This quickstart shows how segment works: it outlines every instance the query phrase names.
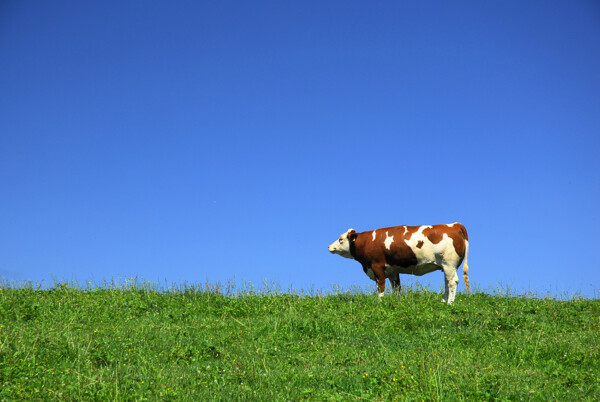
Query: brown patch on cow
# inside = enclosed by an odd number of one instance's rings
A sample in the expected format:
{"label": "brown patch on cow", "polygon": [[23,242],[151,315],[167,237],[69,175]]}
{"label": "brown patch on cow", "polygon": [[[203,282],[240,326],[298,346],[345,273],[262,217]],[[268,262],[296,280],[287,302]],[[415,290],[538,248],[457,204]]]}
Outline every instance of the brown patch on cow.
{"label": "brown patch on cow", "polygon": [[417,244],[416,247],[420,249],[420,247],[421,249],[424,243],[421,239]]}
{"label": "brown patch on cow", "polygon": [[461,259],[461,263],[465,255],[466,246],[465,245],[465,239],[458,236],[449,236],[452,238],[455,251]]}
{"label": "brown patch on cow", "polygon": [[447,234],[453,241],[453,245],[457,254],[463,259],[465,255],[466,246],[465,241],[468,241],[468,237],[466,229],[461,223],[457,223],[451,228],[447,228],[451,230]]}
{"label": "brown patch on cow", "polygon": [[351,253],[354,259],[358,261],[364,266],[371,266],[377,274],[375,267],[383,267],[387,264],[396,266],[405,267],[416,265],[417,259],[413,251],[406,243],[403,238],[404,226],[377,229],[378,233],[387,232],[387,237],[394,237],[394,241],[391,243],[389,251],[385,246],[385,236],[377,236],[374,242],[372,239],[372,231],[360,233],[357,236],[356,240],[351,246]]}
{"label": "brown patch on cow", "polygon": [[468,241],[468,235],[466,229],[462,224],[457,222],[457,223],[454,224],[454,228],[458,230],[462,235],[464,239]]}
{"label": "brown patch on cow", "polygon": [[413,234],[417,232],[419,230],[420,226],[403,226],[399,227],[401,229],[400,234],[400,236],[405,240],[407,240],[411,238]]}
{"label": "brown patch on cow", "polygon": [[423,230],[423,235],[428,238],[429,241],[434,244],[438,244],[443,238],[443,234],[445,233],[445,229],[452,229],[445,225],[434,225]]}

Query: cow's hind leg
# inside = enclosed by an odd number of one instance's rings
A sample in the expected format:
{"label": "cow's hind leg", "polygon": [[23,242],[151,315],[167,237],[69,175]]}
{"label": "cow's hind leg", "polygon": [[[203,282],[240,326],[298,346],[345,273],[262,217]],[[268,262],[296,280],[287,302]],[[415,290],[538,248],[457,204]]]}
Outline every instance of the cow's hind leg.
{"label": "cow's hind leg", "polygon": [[390,278],[390,281],[393,291],[399,294],[401,290],[401,286],[400,277],[398,273],[395,277]]}
{"label": "cow's hind leg", "polygon": [[453,303],[456,295],[456,292],[459,281],[457,273],[457,268],[452,266],[444,266],[443,269],[445,281],[445,292],[443,297],[442,302],[449,304]]}

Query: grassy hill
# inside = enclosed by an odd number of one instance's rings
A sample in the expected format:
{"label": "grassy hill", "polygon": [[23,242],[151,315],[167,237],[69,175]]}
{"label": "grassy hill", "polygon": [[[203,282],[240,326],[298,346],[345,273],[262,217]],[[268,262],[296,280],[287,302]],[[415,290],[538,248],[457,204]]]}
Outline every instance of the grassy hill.
{"label": "grassy hill", "polygon": [[359,291],[332,295],[303,295],[278,292],[237,291],[222,295],[218,288],[189,287],[159,292],[145,286],[107,286],[84,290],[59,283],[49,290],[3,286],[0,290],[0,400],[26,399],[197,400],[295,400],[299,399],[334,400],[505,400],[600,400],[600,300],[578,299],[567,301],[483,294],[459,294],[454,306],[440,304],[441,294],[410,288],[400,296],[386,295],[380,303],[375,295]]}

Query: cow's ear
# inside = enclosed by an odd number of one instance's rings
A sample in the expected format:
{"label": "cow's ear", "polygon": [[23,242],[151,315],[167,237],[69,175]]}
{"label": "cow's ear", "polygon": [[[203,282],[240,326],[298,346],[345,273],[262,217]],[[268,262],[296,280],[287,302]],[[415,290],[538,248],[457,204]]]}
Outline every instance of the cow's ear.
{"label": "cow's ear", "polygon": [[348,236],[347,236],[350,241],[353,242],[355,241],[357,237],[357,233],[354,231],[352,231],[348,233]]}

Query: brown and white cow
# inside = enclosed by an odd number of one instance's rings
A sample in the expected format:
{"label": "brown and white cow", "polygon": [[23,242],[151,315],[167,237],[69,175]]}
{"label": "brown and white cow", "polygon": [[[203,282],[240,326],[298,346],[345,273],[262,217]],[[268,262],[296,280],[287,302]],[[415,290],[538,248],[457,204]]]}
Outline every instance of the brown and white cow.
{"label": "brown and white cow", "polygon": [[443,271],[445,279],[445,292],[442,301],[451,305],[455,298],[457,286],[459,281],[457,271],[464,259],[463,276],[467,291],[470,293],[467,259],[468,249],[468,238],[466,228],[460,223],[451,224],[426,226],[400,226],[385,228],[359,233],[352,229],[341,235],[338,240],[331,244],[328,248],[330,252],[360,262],[364,271],[372,280],[376,281],[379,292],[379,297],[383,296],[385,285],[385,279],[389,277],[393,290],[400,290],[400,273],[420,276],[438,270]]}

